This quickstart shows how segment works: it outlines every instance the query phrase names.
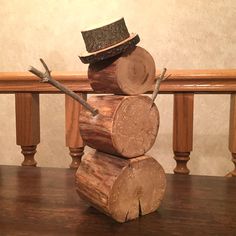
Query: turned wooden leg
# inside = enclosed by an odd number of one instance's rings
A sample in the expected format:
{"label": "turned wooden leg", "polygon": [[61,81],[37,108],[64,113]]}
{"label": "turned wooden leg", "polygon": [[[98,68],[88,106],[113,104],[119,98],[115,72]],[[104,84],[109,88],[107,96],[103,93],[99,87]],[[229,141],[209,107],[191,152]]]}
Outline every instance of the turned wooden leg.
{"label": "turned wooden leg", "polygon": [[234,170],[227,174],[228,177],[236,177],[236,94],[232,94],[231,96],[230,113],[229,133],[229,149],[232,154],[232,161],[234,164]]}
{"label": "turned wooden leg", "polygon": [[[78,102],[72,98],[66,95],[65,96],[65,100],[66,130],[66,146],[69,147],[70,153],[72,160],[72,161],[69,167],[74,169],[78,168],[82,157],[84,153],[84,144],[82,139],[80,135],[79,124],[79,117],[81,108],[82,108],[79,102]],[[80,93],[79,95],[86,99],[86,94],[82,94]]]}
{"label": "turned wooden leg", "polygon": [[81,159],[84,154],[84,147],[77,148],[73,148],[69,147],[70,152],[69,153],[72,159],[72,161],[70,165],[70,168],[75,169],[77,169],[79,167],[81,160]]}
{"label": "turned wooden leg", "polygon": [[15,100],[16,122],[16,143],[21,146],[23,157],[24,155],[24,161],[22,162],[22,166],[36,166],[37,162],[35,161],[34,156],[36,152],[36,148],[40,141],[40,126],[39,103],[39,94],[27,93],[15,93]]}
{"label": "turned wooden leg", "polygon": [[236,153],[232,153],[232,161],[234,165],[234,170],[227,174],[226,176],[229,177],[236,177]]}
{"label": "turned wooden leg", "polygon": [[20,152],[22,153],[24,157],[24,161],[22,162],[22,166],[36,166],[37,164],[37,163],[34,158],[34,156],[37,151],[36,152],[37,145],[33,145],[31,146],[21,146],[22,151]]}
{"label": "turned wooden leg", "polygon": [[177,164],[174,170],[174,174],[189,174],[190,171],[187,167],[187,163],[190,158],[190,152],[192,151],[193,135],[193,111],[194,93],[174,93],[174,111],[173,118],[174,116],[173,129],[173,145],[174,159],[176,160]]}

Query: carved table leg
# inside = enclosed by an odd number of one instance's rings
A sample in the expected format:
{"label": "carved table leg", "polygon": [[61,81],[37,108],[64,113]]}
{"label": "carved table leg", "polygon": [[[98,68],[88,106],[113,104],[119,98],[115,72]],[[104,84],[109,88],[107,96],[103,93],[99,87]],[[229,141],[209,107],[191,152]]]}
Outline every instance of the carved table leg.
{"label": "carved table leg", "polygon": [[173,118],[174,116],[173,131],[173,143],[174,159],[176,160],[177,164],[174,170],[174,174],[189,174],[190,171],[187,167],[187,163],[190,159],[189,155],[192,150],[193,136],[193,114],[194,94],[192,93],[174,93],[174,111]]}
{"label": "carved table leg", "polygon": [[[66,122],[66,146],[69,147],[70,153],[71,158],[72,156],[72,161],[70,165],[70,168],[76,169],[79,165],[82,157],[84,153],[84,144],[82,139],[80,135],[79,124],[79,118],[81,107],[80,103],[76,101],[72,98],[66,95],[65,96],[65,102]],[[79,94],[81,97],[82,95],[85,100],[86,98],[86,94]]]}
{"label": "carved table leg", "polygon": [[34,156],[37,151],[36,152],[37,145],[34,145],[30,146],[21,146],[22,151],[21,152],[24,156],[24,161],[22,162],[22,166],[36,166],[37,164],[37,163],[34,158]]}
{"label": "carved table leg", "polygon": [[34,156],[36,152],[36,148],[40,141],[40,126],[39,103],[39,94],[25,93],[16,93],[15,96],[16,123],[16,143],[21,146],[23,152],[21,152],[24,156],[24,160],[22,163],[23,166],[36,166],[37,162],[35,161]]}
{"label": "carved table leg", "polygon": [[236,94],[232,94],[231,96],[230,113],[229,133],[229,149],[232,154],[232,162],[234,163],[234,167],[235,166],[233,171],[227,174],[228,177],[236,177]]}

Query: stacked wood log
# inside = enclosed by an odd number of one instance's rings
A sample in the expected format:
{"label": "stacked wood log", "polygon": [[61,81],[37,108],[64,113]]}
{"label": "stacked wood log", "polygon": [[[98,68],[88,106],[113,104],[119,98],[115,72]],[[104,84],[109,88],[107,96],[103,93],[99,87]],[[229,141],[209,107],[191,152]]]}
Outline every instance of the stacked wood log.
{"label": "stacked wood log", "polygon": [[[152,212],[157,210],[164,195],[166,184],[166,180],[164,171],[160,164],[152,157],[145,154],[153,146],[159,129],[159,113],[154,101],[158,91],[155,89],[152,98],[140,95],[153,89],[155,81],[155,64],[151,55],[144,49],[135,45],[139,42],[139,35],[129,33],[122,18],[117,21],[105,26],[82,32],[88,52],[79,58],[85,63],[89,63],[88,76],[95,92],[111,93],[115,95],[91,96],[87,101],[52,78],[51,72],[44,61],[40,59],[45,70],[45,74],[32,66],[29,71],[39,77],[41,82],[48,82],[57,88],[81,103],[84,108],[81,112],[79,124],[81,136],[85,144],[95,149],[93,153],[85,154],[76,173],[76,184],[78,194],[93,206],[119,222],[124,222]],[[160,78],[154,87],[159,88],[160,82],[164,76],[165,69]]]}
{"label": "stacked wood log", "polygon": [[136,46],[116,57],[90,64],[88,70],[88,77],[90,80],[91,87],[97,92],[133,95],[142,94],[152,90],[153,86],[155,83],[155,64],[153,59],[151,55],[144,49],[138,46]]}
{"label": "stacked wood log", "polygon": [[142,215],[150,213],[156,210],[159,206],[164,194],[166,185],[165,174],[163,169],[159,163],[152,157],[145,155],[130,159],[127,159],[104,153],[98,151],[94,153],[89,153],[83,157],[76,175],[77,191],[82,199],[86,200],[88,202],[93,206],[114,219],[119,222],[123,222],[137,218]]}
{"label": "stacked wood log", "polygon": [[164,171],[160,164],[153,158],[145,154],[154,144],[158,132],[159,124],[159,113],[156,106],[149,97],[140,95],[135,96],[106,95],[108,96],[93,96],[88,99],[89,104],[95,106],[99,111],[98,115],[94,116],[88,111],[83,109],[80,115],[80,125],[81,135],[86,145],[96,149],[95,153],[89,153],[84,155],[76,174],[76,181],[77,191],[81,198],[85,200],[99,210],[110,216],[118,222],[124,222],[152,212],[157,210],[164,195],[166,184],[166,180]]}
{"label": "stacked wood log", "polygon": [[153,146],[156,138],[159,126],[159,113],[157,107],[152,104],[152,100],[147,96],[128,96],[108,95],[106,96],[93,96],[88,99],[89,104],[95,107],[99,110],[99,115],[93,117],[89,111],[85,110],[82,111],[80,117],[80,125],[81,135],[84,141],[87,145],[100,151],[120,156],[127,158],[131,158],[143,155],[145,153]]}
{"label": "stacked wood log", "polygon": [[[155,76],[155,64],[153,58],[145,49],[134,45],[138,37],[129,34],[124,25],[123,19],[109,25],[96,29],[82,32],[88,53],[80,57],[83,62],[90,63],[88,69],[88,77],[95,92],[100,93],[110,93],[115,95],[91,96],[87,101],[90,106],[97,109],[98,115],[93,115],[89,110],[83,109],[80,115],[80,128],[81,136],[85,144],[95,149],[94,151],[84,155],[76,174],[76,181],[77,191],[80,197],[102,212],[119,222],[123,222],[134,219],[157,210],[164,195],[166,184],[166,180],[164,171],[160,164],[152,157],[145,154],[154,144],[159,128],[159,112],[152,99],[147,96],[139,95],[152,90],[156,81]],[[114,38],[118,39],[113,46],[107,47]],[[112,34],[121,32],[116,38],[108,34],[108,30]],[[120,37],[123,38],[123,43],[120,43]],[[99,45],[99,40],[103,39]]]}

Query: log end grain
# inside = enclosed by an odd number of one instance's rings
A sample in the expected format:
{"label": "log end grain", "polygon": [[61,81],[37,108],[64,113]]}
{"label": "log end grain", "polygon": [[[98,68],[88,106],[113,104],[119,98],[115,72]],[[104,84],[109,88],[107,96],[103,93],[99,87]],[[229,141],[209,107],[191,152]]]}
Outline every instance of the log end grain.
{"label": "log end grain", "polygon": [[163,198],[166,186],[166,182],[165,175],[164,171],[160,164],[154,159],[150,157],[146,156],[142,156],[135,158],[131,159],[129,165],[123,171],[122,175],[120,175],[113,187],[112,192],[110,199],[110,205],[111,217],[115,219],[120,222],[123,222],[135,219],[140,216],[148,214],[158,209]]}
{"label": "log end grain", "polygon": [[143,48],[138,46],[133,49],[129,50],[122,54],[120,58],[117,63],[117,68],[116,72],[117,82],[120,88],[125,94],[132,95],[136,95],[145,93],[152,90],[153,86],[155,83],[155,75],[156,69],[154,60],[150,53]]}
{"label": "log end grain", "polygon": [[159,113],[156,104],[152,105],[152,100],[147,96],[126,96],[122,101],[116,111],[114,117],[113,121],[112,134],[112,138],[113,146],[115,147],[118,154],[127,158],[131,158],[139,156],[145,154],[153,145],[156,139],[159,127]]}
{"label": "log end grain", "polygon": [[115,57],[95,63],[90,64],[88,70],[88,77],[90,80],[91,86],[96,92],[107,93],[121,94],[134,95],[142,94],[152,90],[155,83],[155,63],[151,55],[144,49],[137,46],[130,49]]}

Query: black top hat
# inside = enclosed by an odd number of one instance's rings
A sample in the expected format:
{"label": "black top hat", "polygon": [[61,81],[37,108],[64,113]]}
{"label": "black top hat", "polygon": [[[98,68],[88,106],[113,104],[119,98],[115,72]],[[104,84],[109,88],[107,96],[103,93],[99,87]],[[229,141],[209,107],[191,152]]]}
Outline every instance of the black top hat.
{"label": "black top hat", "polygon": [[129,34],[123,17],[107,25],[93,29],[87,30],[81,32],[84,40],[87,52],[83,53],[79,57],[83,63],[92,63],[106,59],[114,56],[119,54],[128,49],[135,46],[140,40],[138,34],[133,33]]}

